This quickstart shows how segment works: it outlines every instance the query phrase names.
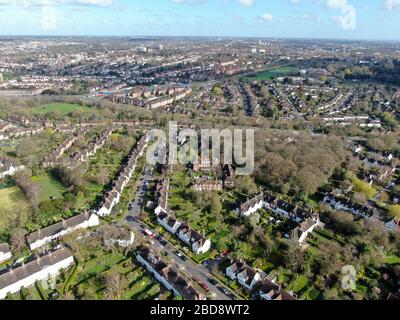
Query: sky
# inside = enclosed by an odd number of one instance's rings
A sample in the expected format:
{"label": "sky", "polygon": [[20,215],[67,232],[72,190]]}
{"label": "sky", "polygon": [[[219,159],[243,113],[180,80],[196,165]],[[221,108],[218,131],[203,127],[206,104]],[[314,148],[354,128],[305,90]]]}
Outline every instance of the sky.
{"label": "sky", "polygon": [[261,37],[351,39],[400,40],[400,0],[0,0],[0,35],[90,35],[135,36],[206,36],[229,37]]}

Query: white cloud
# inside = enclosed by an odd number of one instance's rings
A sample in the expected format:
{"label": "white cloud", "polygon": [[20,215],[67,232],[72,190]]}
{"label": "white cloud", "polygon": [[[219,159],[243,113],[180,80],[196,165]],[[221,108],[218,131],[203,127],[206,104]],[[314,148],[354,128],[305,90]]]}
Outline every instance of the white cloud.
{"label": "white cloud", "polygon": [[388,11],[392,11],[399,10],[400,8],[400,0],[385,0],[383,5],[384,9]]}
{"label": "white cloud", "polygon": [[342,9],[346,7],[348,5],[347,0],[327,0],[326,5],[328,9]]}
{"label": "white cloud", "polygon": [[260,16],[261,20],[266,21],[271,21],[273,20],[273,16],[272,15],[268,13],[265,13]]}
{"label": "white cloud", "polygon": [[241,5],[248,6],[252,6],[254,4],[255,0],[239,0],[239,2]]}

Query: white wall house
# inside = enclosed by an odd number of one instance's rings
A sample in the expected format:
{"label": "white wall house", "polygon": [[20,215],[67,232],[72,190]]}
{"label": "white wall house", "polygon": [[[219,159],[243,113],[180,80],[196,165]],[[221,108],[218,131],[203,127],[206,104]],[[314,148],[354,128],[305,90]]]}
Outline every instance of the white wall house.
{"label": "white wall house", "polygon": [[83,213],[68,219],[32,233],[27,236],[27,241],[31,250],[35,250],[51,242],[75,231],[81,229],[85,229],[97,226],[100,224],[99,218],[97,215],[88,213]]}
{"label": "white wall house", "polygon": [[17,172],[25,169],[25,166],[14,166],[12,165],[5,170],[1,172],[0,173],[0,177],[1,179],[7,177],[5,176],[10,176],[14,175]]}
{"label": "white wall house", "polygon": [[158,223],[164,227],[167,231],[173,234],[176,234],[178,230],[181,225],[181,223],[179,222],[174,218],[164,213],[160,213],[160,214],[158,217]]}
{"label": "white wall house", "polygon": [[25,288],[31,287],[37,281],[41,281],[58,275],[61,270],[70,267],[74,262],[73,256],[65,247],[36,259],[26,264],[16,268],[8,270],[8,271],[0,275],[0,299],[6,298],[7,294],[12,294],[16,293],[24,287]]}
{"label": "white wall house", "polygon": [[4,244],[0,244],[0,263],[2,263],[12,258],[12,254],[10,250],[9,245],[6,243],[2,243]]}

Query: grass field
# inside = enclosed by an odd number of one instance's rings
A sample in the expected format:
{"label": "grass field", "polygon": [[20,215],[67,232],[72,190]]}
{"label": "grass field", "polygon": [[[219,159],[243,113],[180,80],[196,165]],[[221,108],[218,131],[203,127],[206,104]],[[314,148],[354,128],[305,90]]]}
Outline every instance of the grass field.
{"label": "grass field", "polygon": [[5,209],[12,209],[16,206],[18,206],[21,202],[26,203],[26,198],[23,192],[18,187],[14,186],[15,187],[4,188],[6,189],[0,189],[0,208]]}
{"label": "grass field", "polygon": [[64,115],[65,115],[73,111],[79,110],[82,111],[86,111],[90,110],[90,108],[85,106],[82,106],[78,104],[58,103],[50,103],[52,104],[47,104],[34,108],[33,111],[37,114],[42,114],[42,115],[53,111],[57,111]]}
{"label": "grass field", "polygon": [[385,263],[390,264],[388,265],[393,265],[400,264],[400,257],[394,256],[390,256],[385,259]]}
{"label": "grass field", "polygon": [[50,176],[48,175],[43,175],[45,176],[33,177],[32,180],[40,185],[42,189],[41,196],[41,201],[44,201],[49,199],[52,197],[57,198],[62,196],[62,195],[67,189],[62,183],[56,180]]}
{"label": "grass field", "polygon": [[284,66],[286,67],[281,67],[265,70],[263,71],[243,78],[243,80],[248,80],[253,81],[255,80],[260,81],[271,80],[277,77],[283,76],[287,76],[292,75],[298,72],[298,69],[294,67],[290,66]]}

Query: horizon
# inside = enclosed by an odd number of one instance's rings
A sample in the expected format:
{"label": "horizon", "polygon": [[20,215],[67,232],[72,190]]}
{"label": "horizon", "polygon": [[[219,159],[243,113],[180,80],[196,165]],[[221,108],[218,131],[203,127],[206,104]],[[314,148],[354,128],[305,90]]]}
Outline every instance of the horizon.
{"label": "horizon", "polygon": [[374,0],[367,2],[359,0],[285,0],[277,2],[254,0],[156,0],[149,3],[143,0],[23,0],[18,1],[2,0],[0,4],[0,18],[2,22],[1,36],[55,36],[140,37],[197,37],[311,39],[344,40],[372,40],[399,41],[400,37],[396,30],[400,30],[400,0]]}

